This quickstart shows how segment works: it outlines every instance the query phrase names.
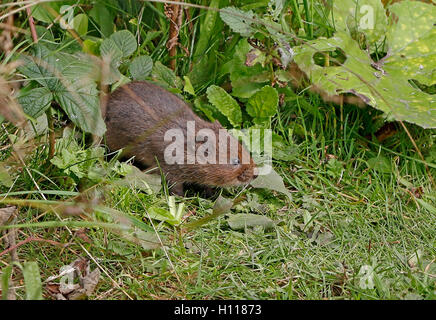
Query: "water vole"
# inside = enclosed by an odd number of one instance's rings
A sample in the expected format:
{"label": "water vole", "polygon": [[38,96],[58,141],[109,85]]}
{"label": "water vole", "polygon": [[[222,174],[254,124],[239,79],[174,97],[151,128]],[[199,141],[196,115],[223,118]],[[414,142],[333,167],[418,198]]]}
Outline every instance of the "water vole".
{"label": "water vole", "polygon": [[255,164],[247,150],[220,125],[218,121],[211,123],[204,120],[197,116],[183,100],[166,90],[149,82],[138,81],[127,84],[116,89],[110,96],[108,100],[105,119],[107,130],[105,137],[107,146],[112,150],[124,149],[124,154],[129,157],[134,156],[136,161],[143,165],[150,167],[157,167],[156,158],[170,185],[174,185],[170,191],[177,194],[183,194],[183,183],[194,183],[209,186],[234,186],[248,184],[255,176]]}

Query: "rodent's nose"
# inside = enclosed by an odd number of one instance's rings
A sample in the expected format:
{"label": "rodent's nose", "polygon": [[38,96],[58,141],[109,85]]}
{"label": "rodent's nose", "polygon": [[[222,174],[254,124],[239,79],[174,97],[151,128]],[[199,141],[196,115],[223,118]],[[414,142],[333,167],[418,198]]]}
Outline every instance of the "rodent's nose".
{"label": "rodent's nose", "polygon": [[259,176],[257,174],[253,173],[253,180],[257,178]]}

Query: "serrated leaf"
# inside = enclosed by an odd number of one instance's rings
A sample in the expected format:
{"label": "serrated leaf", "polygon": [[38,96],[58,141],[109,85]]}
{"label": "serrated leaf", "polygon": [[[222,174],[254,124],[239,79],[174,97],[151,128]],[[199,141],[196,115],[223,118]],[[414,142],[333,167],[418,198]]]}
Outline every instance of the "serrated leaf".
{"label": "serrated leaf", "polygon": [[220,10],[220,16],[223,21],[235,32],[240,33],[242,36],[247,37],[251,36],[255,30],[252,26],[255,15],[252,11],[244,11],[234,7],[227,7]]}
{"label": "serrated leaf", "polygon": [[168,86],[171,88],[181,88],[182,86],[182,82],[179,77],[177,77],[173,70],[172,70],[164,65],[159,61],[156,61],[153,66],[152,71],[152,78],[156,81]]}
{"label": "serrated leaf", "polygon": [[36,44],[30,51],[31,55],[22,55],[21,59],[24,64],[17,69],[22,73],[28,78],[35,81],[53,91],[57,90],[60,85],[60,81],[56,76],[55,71],[58,66],[55,55],[51,52],[44,46],[40,44]]}
{"label": "serrated leaf", "polygon": [[137,48],[137,44],[136,40],[134,36],[130,31],[126,30],[122,30],[117,32],[116,32],[111,35],[110,38],[122,52],[122,56],[125,58],[131,55],[135,52]]}
{"label": "serrated leaf", "polygon": [[274,116],[277,112],[278,100],[278,95],[277,90],[270,86],[264,86],[261,90],[257,91],[248,101],[246,110],[248,114],[254,118],[253,121],[258,124],[265,123],[263,122],[269,121],[270,117]]}
{"label": "serrated leaf", "polygon": [[71,87],[67,89],[59,90],[53,95],[55,99],[67,114],[71,121],[84,131],[94,134],[98,136],[102,136],[106,130],[105,124],[102,118],[101,113],[97,89],[95,84],[88,84],[77,88]]}
{"label": "serrated leaf", "polygon": [[118,67],[120,63],[123,56],[123,52],[122,51],[112,39],[108,38],[103,41],[100,46],[100,53],[102,57],[109,57],[114,66]]}
{"label": "serrated leaf", "polygon": [[24,281],[26,292],[26,300],[42,300],[42,286],[39,269],[37,262],[33,262],[28,262],[24,263],[22,272],[23,270]]}
{"label": "serrated leaf", "polygon": [[242,230],[248,227],[253,227],[260,226],[264,228],[265,230],[273,228],[274,222],[269,218],[261,215],[251,214],[235,214],[230,216],[227,221],[231,229],[236,230]]}
{"label": "serrated leaf", "polygon": [[224,115],[225,115],[231,124],[236,127],[240,126],[242,119],[242,115],[240,107],[236,100],[231,97],[224,89],[215,85],[211,85],[207,90],[207,96],[210,102]]}
{"label": "serrated leaf", "polygon": [[53,99],[53,96],[49,89],[45,87],[41,87],[39,88],[35,88],[28,91],[18,97],[18,101],[23,108],[23,111],[30,116],[36,118],[43,114],[50,106]]}
{"label": "serrated leaf", "polygon": [[152,70],[153,66],[153,62],[151,58],[151,57],[145,55],[143,56],[139,56],[133,59],[134,60],[130,63],[129,70],[134,80],[146,80],[147,78],[150,74]]}

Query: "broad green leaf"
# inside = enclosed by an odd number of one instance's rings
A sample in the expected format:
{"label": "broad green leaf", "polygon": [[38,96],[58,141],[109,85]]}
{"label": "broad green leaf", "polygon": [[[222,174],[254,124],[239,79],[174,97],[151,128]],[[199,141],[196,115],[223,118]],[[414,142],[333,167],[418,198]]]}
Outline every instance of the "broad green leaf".
{"label": "broad green leaf", "polygon": [[146,173],[133,166],[128,166],[131,172],[127,173],[123,179],[115,181],[114,184],[122,186],[126,186],[134,189],[138,189],[150,194],[156,193],[160,191],[161,187],[161,178],[159,175],[151,174]]}
{"label": "broad green leaf", "polygon": [[100,48],[100,53],[102,57],[109,57],[114,66],[117,67],[120,65],[122,57],[123,57],[123,52],[111,38],[107,38],[101,43]]}
{"label": "broad green leaf", "polygon": [[227,221],[231,229],[236,230],[242,230],[248,227],[253,227],[260,226],[264,228],[265,230],[273,228],[274,222],[269,218],[261,215],[251,214],[234,214],[236,215],[231,215]]}
{"label": "broad green leaf", "polygon": [[392,24],[387,33],[387,39],[389,50],[389,54],[384,61],[384,69],[389,73],[401,74],[401,78],[417,80],[423,84],[430,86],[436,83],[436,28],[434,24],[436,20],[436,6],[417,1],[402,1],[391,6],[389,10],[398,20]]}
{"label": "broad green leaf", "polygon": [[[99,136],[103,135],[105,131],[105,125],[102,118],[99,103],[98,92],[95,81],[98,77],[93,60],[84,54],[50,53],[48,49],[41,45],[36,45],[34,51],[36,57],[25,57],[24,59],[27,63],[21,67],[20,71],[30,78],[40,83],[45,88],[40,88],[34,89],[28,92],[23,92],[22,102],[24,107],[27,108],[31,115],[40,115],[47,107],[48,101],[54,98],[65,111],[70,119],[81,129]],[[38,109],[36,104],[40,104]]]}
{"label": "broad green leaf", "polygon": [[94,5],[94,6],[89,13],[89,16],[95,20],[99,26],[100,27],[100,31],[103,36],[108,37],[113,33],[114,29],[114,21],[113,23],[114,18],[113,14],[107,9],[107,6],[102,3],[98,2]]}
{"label": "broad green leaf", "polygon": [[111,39],[121,51],[124,58],[128,57],[136,51],[137,47],[137,42],[134,36],[130,31],[126,30],[122,30],[116,32],[111,35],[109,39]]}
{"label": "broad green leaf", "polygon": [[218,14],[218,12],[213,9],[218,9],[220,4],[221,0],[211,0],[208,6],[211,10],[207,10],[205,19],[200,28],[199,37],[196,45],[194,57],[197,60],[202,57],[205,51],[209,48],[209,44],[210,40],[213,36],[213,30],[214,30]]}
{"label": "broad green leaf", "polygon": [[334,0],[331,17],[334,19],[332,23],[337,31],[347,32],[355,39],[359,39],[359,34],[364,33],[369,44],[375,44],[385,36],[387,25],[387,17],[382,2],[379,0]]}
{"label": "broad green leaf", "polygon": [[183,226],[188,229],[195,229],[224,214],[229,213],[234,204],[234,200],[226,198],[225,198],[220,195],[215,202],[212,214],[210,214],[200,219],[186,224],[186,225]]}
{"label": "broad green leaf", "polygon": [[[359,96],[368,104],[387,113],[388,117],[397,120],[402,120],[414,123],[426,128],[436,128],[436,97],[426,93],[412,86],[402,71],[389,66],[389,72],[383,69],[383,64],[376,65],[366,52],[360,49],[357,43],[346,33],[337,32],[334,37],[328,39],[322,38],[312,41],[295,49],[295,61],[302,70],[308,74],[313,83],[331,95],[346,93],[351,93]],[[313,56],[317,51],[331,51],[339,47],[346,55],[346,59],[342,66],[336,66],[322,67],[314,63]],[[390,59],[388,55],[386,62]]]}
{"label": "broad green leaf", "polygon": [[194,88],[189,77],[188,76],[184,76],[183,78],[185,82],[184,89],[185,92],[189,93],[194,96],[196,95],[195,92]]}
{"label": "broad green leaf", "polygon": [[37,81],[38,83],[52,91],[57,90],[61,84],[59,80],[56,76],[56,72],[57,66],[56,58],[54,53],[49,51],[46,47],[40,44],[36,44],[30,51],[31,55],[22,55],[21,58],[23,65],[18,68],[19,71],[25,75],[28,79]]}
{"label": "broad green leaf", "polygon": [[234,7],[227,7],[220,10],[220,16],[223,21],[235,32],[239,33],[243,36],[248,37],[252,35],[255,30],[252,26],[255,15],[251,10],[247,12]]}
{"label": "broad green leaf", "polygon": [[381,173],[391,173],[392,171],[392,167],[391,163],[389,159],[383,156],[376,156],[378,157],[371,158],[368,160],[368,164],[369,168]]}
{"label": "broad green leaf", "polygon": [[272,137],[272,157],[277,160],[282,160],[287,161],[294,160],[297,156],[297,151],[296,147],[291,146],[280,136],[273,132]]}
{"label": "broad green leaf", "polygon": [[263,188],[271,190],[280,192],[284,194],[288,197],[291,202],[292,200],[292,196],[291,194],[285,186],[282,178],[271,166],[266,174],[261,174],[254,180],[249,184],[255,188]]}
{"label": "broad green leaf", "polygon": [[45,2],[43,3],[37,4],[31,7],[32,9],[32,14],[33,18],[39,21],[46,23],[51,23],[59,12],[60,6],[60,4],[55,2]]}
{"label": "broad green leaf", "polygon": [[9,188],[10,187],[13,185],[13,181],[12,178],[7,170],[3,164],[3,163],[0,162],[0,185],[2,185]]}
{"label": "broad green leaf", "polygon": [[67,114],[71,121],[84,131],[94,134],[102,137],[106,129],[101,113],[97,89],[95,84],[87,84],[79,87],[75,87],[63,88],[62,90],[58,90],[54,95],[55,99]]}
{"label": "broad green leaf", "polygon": [[2,270],[1,286],[2,296],[2,300],[7,300],[8,298],[9,286],[9,282],[12,272],[12,265],[8,265],[10,266],[3,267]]}
{"label": "broad green leaf", "polygon": [[131,75],[134,80],[146,80],[147,78],[151,73],[153,66],[153,62],[151,58],[151,57],[145,55],[143,56],[139,56],[133,59],[134,60],[130,63],[129,70]]}
{"label": "broad green leaf", "polygon": [[35,88],[28,91],[18,97],[18,101],[21,105],[25,113],[32,117],[37,118],[42,114],[49,108],[51,103],[53,99],[53,96],[49,89],[45,87],[38,87],[40,88]]}
{"label": "broad green leaf", "polygon": [[26,300],[43,300],[42,293],[42,284],[40,276],[39,268],[37,262],[25,262],[23,266],[23,270],[24,281],[26,292]]}
{"label": "broad green leaf", "polygon": [[154,80],[166,85],[170,87],[171,88],[181,88],[182,86],[182,82],[179,77],[177,77],[173,70],[172,70],[164,65],[159,61],[156,61],[153,66],[152,71],[152,77]]}
{"label": "broad green leaf", "polygon": [[230,78],[232,86],[232,95],[241,98],[249,98],[256,92],[263,87],[266,83],[270,82],[270,75],[269,71],[262,67],[262,65],[258,63],[251,66],[246,66],[247,54],[253,49],[246,38],[240,40],[236,46],[233,58],[229,63],[230,74]]}
{"label": "broad green leaf", "polygon": [[72,26],[75,31],[81,36],[83,36],[87,34],[88,30],[88,19],[87,15],[83,14],[79,14],[75,16],[72,21]]}
{"label": "broad green leaf", "polygon": [[246,110],[249,115],[253,117],[254,123],[260,124],[269,121],[270,117],[274,116],[277,112],[278,100],[278,95],[277,90],[270,86],[265,86],[260,90],[255,93],[248,101]]}
{"label": "broad green leaf", "polygon": [[224,89],[215,85],[211,85],[207,90],[207,96],[209,100],[222,114],[226,116],[230,123],[235,127],[239,127],[242,121],[242,115],[240,107],[236,100],[231,97]]}

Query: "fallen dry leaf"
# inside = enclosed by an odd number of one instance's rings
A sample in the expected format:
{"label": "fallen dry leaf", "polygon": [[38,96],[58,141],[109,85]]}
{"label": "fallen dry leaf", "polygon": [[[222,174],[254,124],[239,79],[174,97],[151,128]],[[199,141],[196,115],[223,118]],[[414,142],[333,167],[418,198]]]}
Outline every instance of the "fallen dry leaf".
{"label": "fallen dry leaf", "polygon": [[[89,262],[87,259],[79,258],[66,266],[62,267],[59,274],[52,276],[47,279],[48,284],[46,285],[46,289],[51,296],[57,300],[78,300],[85,299],[93,293],[100,279],[100,270],[98,269],[90,270]],[[58,284],[52,280],[60,279]]]}

